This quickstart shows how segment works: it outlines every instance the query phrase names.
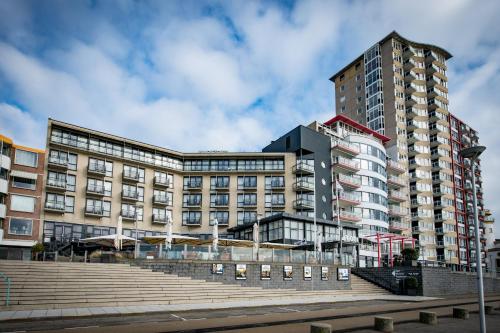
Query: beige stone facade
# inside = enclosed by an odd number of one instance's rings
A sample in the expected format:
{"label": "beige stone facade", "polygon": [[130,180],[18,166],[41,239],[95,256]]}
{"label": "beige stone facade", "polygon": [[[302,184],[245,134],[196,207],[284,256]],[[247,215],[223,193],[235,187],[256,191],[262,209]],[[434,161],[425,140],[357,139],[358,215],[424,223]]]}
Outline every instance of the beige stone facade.
{"label": "beige stone facade", "polygon": [[[295,153],[229,153],[225,152],[181,153],[49,119],[43,197],[44,208],[41,220],[45,222],[45,242],[51,237],[63,240],[67,234],[77,238],[96,235],[95,230],[102,229],[102,233],[113,233],[121,213],[124,229],[135,230],[135,216],[139,217],[137,228],[147,234],[165,232],[167,216],[171,216],[175,233],[203,235],[212,234],[212,221],[218,216],[220,234],[224,234],[227,228],[244,223],[256,222],[257,217],[263,217],[276,212],[294,213],[293,204],[295,193],[292,186],[295,178],[291,169],[296,163]],[[86,226],[93,226],[94,232],[90,235]]]}

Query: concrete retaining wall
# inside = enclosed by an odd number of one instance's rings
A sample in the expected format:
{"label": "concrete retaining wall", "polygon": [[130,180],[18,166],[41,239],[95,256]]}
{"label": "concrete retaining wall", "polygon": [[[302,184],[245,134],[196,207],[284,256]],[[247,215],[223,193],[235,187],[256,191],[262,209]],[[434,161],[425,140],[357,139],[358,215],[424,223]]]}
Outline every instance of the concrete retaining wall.
{"label": "concrete retaining wall", "polygon": [[[446,268],[438,268],[422,267],[422,276],[423,296],[438,296],[455,295],[477,293],[477,278],[476,274],[463,272],[452,272]],[[500,278],[483,277],[484,289],[485,293],[500,293]]]}
{"label": "concrete retaining wall", "polygon": [[[212,274],[212,262],[200,261],[192,261],[184,260],[180,261],[170,260],[161,260],[148,261],[144,260],[136,263],[138,265],[145,268],[186,277],[230,284],[238,284],[242,286],[281,289],[314,290],[351,290],[350,280],[346,281],[339,281],[337,278],[337,266],[328,266],[328,281],[321,280],[321,265],[287,264],[283,264],[271,263],[271,280],[261,280],[260,275],[261,267],[261,263],[249,262],[218,262],[223,264],[224,270],[223,274]],[[236,280],[236,264],[247,264],[247,280]],[[293,276],[292,280],[284,280],[283,275],[283,269],[285,265],[293,267]],[[303,270],[305,266],[311,266],[312,270],[312,279],[309,281],[304,280]]]}

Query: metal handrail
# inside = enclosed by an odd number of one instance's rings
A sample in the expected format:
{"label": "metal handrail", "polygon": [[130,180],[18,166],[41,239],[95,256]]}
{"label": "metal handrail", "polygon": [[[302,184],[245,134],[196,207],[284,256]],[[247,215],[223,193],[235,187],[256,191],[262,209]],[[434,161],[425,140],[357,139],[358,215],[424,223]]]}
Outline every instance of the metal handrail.
{"label": "metal handrail", "polygon": [[8,276],[1,272],[0,273],[0,277],[3,278],[7,286],[6,293],[5,305],[8,306],[9,306],[10,302],[10,292],[11,280]]}

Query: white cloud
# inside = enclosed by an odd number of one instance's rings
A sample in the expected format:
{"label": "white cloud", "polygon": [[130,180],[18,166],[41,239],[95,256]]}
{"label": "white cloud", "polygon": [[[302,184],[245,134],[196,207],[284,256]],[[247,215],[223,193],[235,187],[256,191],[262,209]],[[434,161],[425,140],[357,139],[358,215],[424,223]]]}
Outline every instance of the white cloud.
{"label": "white cloud", "polygon": [[45,144],[45,140],[42,139],[45,137],[44,129],[40,126],[40,122],[33,118],[32,115],[26,112],[22,112],[18,107],[4,103],[0,103],[0,133],[1,133],[15,140],[16,144],[31,146],[37,148],[44,148]]}

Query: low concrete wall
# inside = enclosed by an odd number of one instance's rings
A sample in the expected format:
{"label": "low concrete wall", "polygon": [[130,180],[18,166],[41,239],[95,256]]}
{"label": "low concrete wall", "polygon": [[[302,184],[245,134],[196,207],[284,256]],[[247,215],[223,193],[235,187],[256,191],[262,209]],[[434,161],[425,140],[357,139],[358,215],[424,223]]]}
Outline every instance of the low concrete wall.
{"label": "low concrete wall", "polygon": [[[416,278],[419,284],[418,291],[418,295],[429,296],[440,296],[469,294],[477,292],[477,279],[476,274],[465,272],[454,272],[447,268],[435,267],[410,267],[403,266],[391,268],[387,267],[373,268],[357,268],[352,271],[361,277],[397,294],[407,294],[404,282],[406,278],[411,276]],[[500,278],[483,277],[485,293],[500,293]]]}
{"label": "low concrete wall", "polygon": [[[321,280],[321,265],[288,264],[244,262],[213,262],[184,260],[180,261],[172,260],[142,260],[135,263],[141,267],[176,275],[209,281],[220,282],[227,284],[238,284],[242,286],[281,289],[314,290],[351,290],[350,278],[348,281],[339,281],[337,278],[337,266],[324,266],[328,267],[328,281]],[[236,280],[236,264],[247,264],[247,280]],[[261,264],[267,264],[271,265],[271,280],[261,280],[260,276],[261,268]],[[292,280],[284,280],[283,275],[284,265],[293,267],[293,276]],[[212,274],[212,263],[222,263],[224,268],[223,274]],[[308,281],[304,279],[303,270],[305,266],[311,266],[312,270],[312,279]]]}
{"label": "low concrete wall", "polygon": [[[453,272],[446,268],[440,268],[422,267],[422,278],[423,296],[438,296],[455,295],[477,293],[477,277],[475,273],[459,272]],[[484,289],[485,293],[500,293],[500,278],[483,277]]]}

